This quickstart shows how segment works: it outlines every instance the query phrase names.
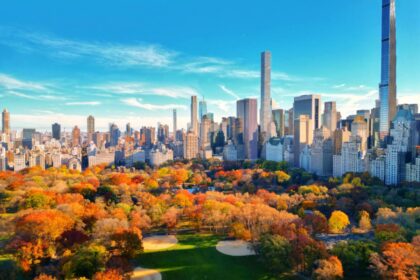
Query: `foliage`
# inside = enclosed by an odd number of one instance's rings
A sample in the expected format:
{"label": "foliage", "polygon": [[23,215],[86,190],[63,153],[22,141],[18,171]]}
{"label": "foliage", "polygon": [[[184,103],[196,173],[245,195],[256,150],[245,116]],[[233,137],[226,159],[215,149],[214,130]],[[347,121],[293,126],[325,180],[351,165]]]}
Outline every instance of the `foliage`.
{"label": "foliage", "polygon": [[341,211],[333,211],[330,218],[329,217],[328,223],[329,227],[329,231],[332,233],[341,233],[350,223],[348,216],[343,212]]}

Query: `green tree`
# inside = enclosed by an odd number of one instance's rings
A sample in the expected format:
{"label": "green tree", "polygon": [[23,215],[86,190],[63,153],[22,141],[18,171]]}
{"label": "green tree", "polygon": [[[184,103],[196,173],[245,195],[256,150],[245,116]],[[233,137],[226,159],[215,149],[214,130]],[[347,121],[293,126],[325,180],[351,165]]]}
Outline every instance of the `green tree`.
{"label": "green tree", "polygon": [[272,272],[277,273],[282,273],[290,271],[293,268],[290,257],[292,252],[292,247],[287,239],[279,235],[266,235],[261,237],[260,242],[258,246],[258,250],[260,254],[262,260]]}

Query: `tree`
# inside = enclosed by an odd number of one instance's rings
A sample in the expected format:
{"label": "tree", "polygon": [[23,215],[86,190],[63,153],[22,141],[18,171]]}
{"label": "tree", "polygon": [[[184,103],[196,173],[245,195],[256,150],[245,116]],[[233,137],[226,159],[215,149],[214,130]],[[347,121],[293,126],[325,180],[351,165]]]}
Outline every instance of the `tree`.
{"label": "tree", "polygon": [[371,267],[378,275],[384,279],[413,280],[418,279],[417,267],[420,265],[420,254],[418,249],[410,243],[398,242],[396,243],[390,242],[384,244],[380,253],[376,253],[372,254],[371,259],[372,266]]}
{"label": "tree", "polygon": [[263,262],[268,268],[270,270],[275,273],[282,273],[290,271],[294,268],[293,267],[290,257],[292,252],[292,247],[287,239],[279,235],[265,235],[260,238],[261,239],[257,248]]}
{"label": "tree", "polygon": [[330,218],[328,222],[330,232],[333,233],[342,233],[343,231],[350,223],[348,216],[343,212],[341,211],[333,211]]}
{"label": "tree", "polygon": [[177,208],[173,207],[170,207],[162,216],[162,221],[167,227],[169,232],[176,227],[178,220],[179,211]]}
{"label": "tree", "polygon": [[340,242],[333,247],[332,253],[337,256],[341,261],[343,265],[344,269],[345,275],[350,276],[355,276],[355,278],[364,278],[360,276],[367,276],[367,269],[370,264],[370,258],[371,254],[375,252],[376,248],[376,244],[371,241],[367,241],[356,241]]}
{"label": "tree", "polygon": [[66,278],[85,277],[90,279],[96,272],[101,271],[105,268],[105,264],[107,260],[108,256],[107,249],[103,246],[93,244],[87,247],[82,247],[72,256],[68,262],[64,264],[63,270],[66,275]]}
{"label": "tree", "polygon": [[123,280],[123,277],[120,272],[116,269],[109,269],[103,272],[98,272],[94,274],[93,280]]}
{"label": "tree", "polygon": [[314,279],[325,280],[332,280],[339,279],[343,278],[343,268],[340,260],[335,256],[332,256],[327,259],[321,260],[319,261],[318,268],[314,270],[313,275]]}
{"label": "tree", "polygon": [[127,258],[132,258],[142,251],[143,247],[142,246],[142,237],[140,229],[123,229],[113,234],[111,238],[114,244],[114,248],[117,254],[123,256]]}
{"label": "tree", "polygon": [[362,230],[367,231],[371,230],[372,227],[370,218],[369,213],[363,210],[359,212],[359,228]]}

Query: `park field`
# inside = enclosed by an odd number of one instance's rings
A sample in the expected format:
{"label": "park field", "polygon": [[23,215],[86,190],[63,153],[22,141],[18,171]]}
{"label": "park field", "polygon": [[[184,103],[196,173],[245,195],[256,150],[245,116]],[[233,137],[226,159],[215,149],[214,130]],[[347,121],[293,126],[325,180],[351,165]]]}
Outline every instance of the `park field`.
{"label": "park field", "polygon": [[259,279],[263,280],[273,279],[259,261],[257,256],[247,256],[237,257],[225,255],[216,250],[216,245],[220,237],[209,234],[185,234],[181,235],[177,235],[178,244],[166,250],[152,251],[146,251],[139,256],[136,260],[136,264],[142,267],[155,269],[160,271],[164,280],[181,279],[199,280],[208,279],[227,279],[234,280]]}

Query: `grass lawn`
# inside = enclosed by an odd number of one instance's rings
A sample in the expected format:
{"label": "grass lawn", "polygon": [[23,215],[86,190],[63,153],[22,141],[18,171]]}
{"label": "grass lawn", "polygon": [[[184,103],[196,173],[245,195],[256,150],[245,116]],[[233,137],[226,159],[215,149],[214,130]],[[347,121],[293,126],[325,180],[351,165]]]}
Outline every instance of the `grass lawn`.
{"label": "grass lawn", "polygon": [[251,279],[272,279],[261,263],[257,261],[257,256],[236,257],[228,256],[218,252],[215,247],[220,238],[216,236],[207,234],[186,234],[177,236],[179,243],[169,249],[157,251],[147,251],[141,254],[136,260],[136,264],[143,267],[157,269],[163,274],[163,280],[182,279],[188,280],[193,279],[221,279],[240,280]]}

